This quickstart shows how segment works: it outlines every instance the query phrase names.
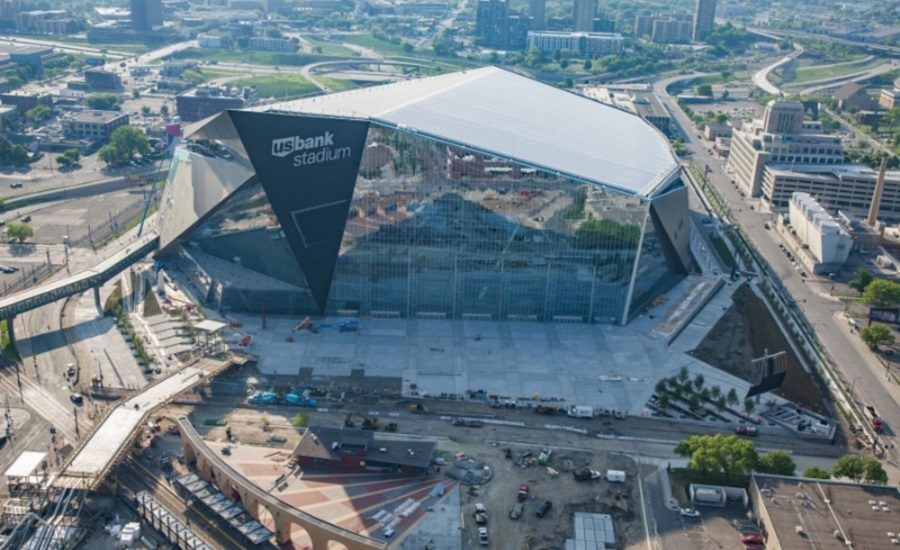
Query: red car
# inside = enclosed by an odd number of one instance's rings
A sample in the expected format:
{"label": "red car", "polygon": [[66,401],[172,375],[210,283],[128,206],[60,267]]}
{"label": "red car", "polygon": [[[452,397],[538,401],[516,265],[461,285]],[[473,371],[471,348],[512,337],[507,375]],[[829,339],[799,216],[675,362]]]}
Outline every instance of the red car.
{"label": "red car", "polygon": [[526,483],[522,483],[519,487],[517,497],[519,501],[523,501],[528,499],[530,486]]}
{"label": "red car", "polygon": [[741,536],[741,542],[747,545],[762,545],[764,541],[760,535],[756,534],[749,534]]}

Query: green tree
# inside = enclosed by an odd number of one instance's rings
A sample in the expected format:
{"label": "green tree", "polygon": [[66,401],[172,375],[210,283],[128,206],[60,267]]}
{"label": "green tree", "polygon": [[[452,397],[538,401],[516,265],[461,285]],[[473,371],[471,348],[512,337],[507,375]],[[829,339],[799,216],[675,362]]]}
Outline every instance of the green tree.
{"label": "green tree", "polygon": [[30,224],[14,222],[8,224],[6,232],[7,238],[11,241],[15,241],[22,243],[33,236],[33,230]]}
{"label": "green tree", "polygon": [[709,84],[701,84],[696,87],[696,91],[697,95],[702,96],[711,97],[713,94],[712,86]]}
{"label": "green tree", "polygon": [[149,115],[153,112],[152,111],[150,107],[146,105],[145,105],[141,107],[141,114],[145,116]]}
{"label": "green tree", "polygon": [[701,374],[697,374],[694,379],[693,383],[695,387],[698,391],[704,386],[705,382],[705,377]]}
{"label": "green tree", "polygon": [[40,123],[45,121],[51,118],[52,114],[52,110],[49,106],[41,104],[33,108],[26,113],[27,118],[32,121],[36,123]]}
{"label": "green tree", "polygon": [[659,408],[663,409],[663,410],[667,409],[670,405],[671,400],[668,393],[664,393],[659,396],[658,403]]}
{"label": "green tree", "polygon": [[92,94],[86,97],[85,101],[88,106],[93,109],[104,110],[119,110],[119,99],[116,94],[106,93],[98,93],[96,94]]}
{"label": "green tree", "polygon": [[886,279],[875,279],[866,286],[863,295],[863,300],[871,306],[880,307],[891,307],[900,304],[900,284]]}
{"label": "green tree", "polygon": [[64,155],[60,155],[56,157],[57,164],[62,168],[68,168],[74,162],[69,158]]}
{"label": "green tree", "polygon": [[768,452],[760,456],[755,469],[762,473],[790,476],[795,475],[796,464],[790,455],[783,451],[777,451]]}
{"label": "green tree", "polygon": [[890,327],[883,323],[873,323],[873,324],[861,330],[860,335],[861,339],[872,349],[878,349],[879,344],[886,343],[893,341],[893,336]]}
{"label": "green tree", "polygon": [[144,155],[149,154],[151,150],[149,140],[142,130],[129,125],[117,128],[111,135],[110,142],[102,147],[98,153],[99,159],[109,165],[116,165],[125,163],[133,159],[137,154]]}
{"label": "green tree", "polygon": [[723,113],[718,113],[715,118],[715,122],[720,125],[725,125],[728,121],[728,117],[727,115]]}
{"label": "green tree", "polygon": [[866,457],[863,461],[863,478],[865,482],[873,484],[884,485],[888,483],[888,476],[880,461],[873,457]]}
{"label": "green tree", "polygon": [[80,152],[76,149],[72,148],[66,150],[62,155],[72,160],[70,161],[76,162],[80,160]]}
{"label": "green tree", "polygon": [[588,59],[584,61],[582,68],[586,71],[588,71],[592,69],[592,61]]}
{"label": "green tree", "polygon": [[23,165],[28,163],[30,159],[27,149],[20,144],[11,145],[11,148],[8,157],[9,162],[15,165]]}
{"label": "green tree", "polygon": [[803,472],[803,477],[811,478],[816,479],[822,479],[826,480],[831,478],[831,475],[829,471],[818,467],[810,467]]}
{"label": "green tree", "polygon": [[682,382],[683,383],[688,381],[689,376],[689,372],[688,367],[684,366],[679,369],[679,371],[677,375],[678,380]]}
{"label": "green tree", "polygon": [[167,105],[162,105],[160,108],[160,115],[165,116],[167,116],[169,113],[169,109]]}
{"label": "green tree", "polygon": [[832,468],[832,475],[837,478],[847,478],[855,482],[859,482],[865,476],[865,464],[863,460],[860,456],[852,455],[847,455],[837,460]]}
{"label": "green tree", "polygon": [[139,99],[141,96],[140,90],[136,88],[132,90],[132,99]]}
{"label": "green tree", "polygon": [[868,285],[875,279],[872,273],[864,267],[860,267],[853,278],[848,281],[848,285],[862,294]]}
{"label": "green tree", "polygon": [[741,402],[738,396],[737,392],[733,387],[727,392],[726,397],[727,401],[730,406],[735,406]]}
{"label": "green tree", "polygon": [[689,458],[689,468],[699,473],[704,479],[711,475],[722,476],[730,481],[738,482],[744,480],[757,463],[758,455],[752,442],[733,435],[714,434],[716,435],[693,435],[682,441],[676,446],[675,451],[678,455]]}
{"label": "green tree", "polygon": [[753,413],[755,409],[755,404],[753,400],[751,399],[745,399],[743,404],[744,406],[744,410],[747,415],[749,415]]}
{"label": "green tree", "polygon": [[408,42],[404,42],[402,46],[404,53],[411,53],[413,52],[415,48],[412,44]]}

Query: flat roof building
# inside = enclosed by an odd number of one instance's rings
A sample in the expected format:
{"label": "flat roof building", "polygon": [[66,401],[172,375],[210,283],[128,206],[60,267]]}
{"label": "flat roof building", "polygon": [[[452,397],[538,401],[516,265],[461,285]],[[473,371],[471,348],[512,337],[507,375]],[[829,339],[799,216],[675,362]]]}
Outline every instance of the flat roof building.
{"label": "flat roof building", "polygon": [[622,51],[624,39],[620,34],[612,33],[542,31],[529,31],[527,35],[528,48],[537,48],[544,53],[552,53],[557,50],[569,50],[581,57],[592,58],[599,56],[617,54]]}
{"label": "flat roof building", "polygon": [[853,246],[853,239],[833,217],[808,193],[794,192],[790,201],[789,210],[790,224],[798,239],[808,247],[808,251],[814,257],[816,264],[824,264],[823,268],[814,271],[833,272],[845,263]]}
{"label": "flat roof building", "polygon": [[176,112],[183,120],[189,122],[198,121],[229,109],[237,109],[243,107],[244,101],[240,89],[229,89],[212,86],[199,86],[176,97]]}
{"label": "flat roof building", "polygon": [[98,69],[84,70],[84,77],[86,85],[92,90],[112,91],[122,89],[122,82],[118,73],[111,71],[106,71]]}
{"label": "flat roof building", "polygon": [[638,116],[494,67],[478,69],[222,113],[185,133],[186,145],[175,153],[160,212],[161,256],[188,262],[190,273],[204,273],[208,295],[220,308],[245,311],[409,318],[624,323],[685,276],[691,263],[687,195],[679,163],[664,135]]}
{"label": "flat roof building", "polygon": [[127,114],[114,111],[88,110],[75,113],[69,117],[62,120],[63,133],[68,138],[85,138],[96,142],[107,141],[114,130],[129,123],[129,118]]}
{"label": "flat roof building", "polygon": [[671,121],[668,110],[664,106],[656,95],[646,86],[642,86],[640,90],[634,86],[626,85],[622,87],[611,86],[599,87],[587,87],[582,91],[586,96],[599,101],[631,112],[638,115],[664,133],[668,135]]}
{"label": "flat roof building", "polygon": [[894,486],[869,485],[838,481],[768,475],[753,474],[750,486],[750,497],[758,518],[767,550],[844,550],[848,548],[867,549],[891,548],[900,542],[898,525],[900,521],[900,490]]}

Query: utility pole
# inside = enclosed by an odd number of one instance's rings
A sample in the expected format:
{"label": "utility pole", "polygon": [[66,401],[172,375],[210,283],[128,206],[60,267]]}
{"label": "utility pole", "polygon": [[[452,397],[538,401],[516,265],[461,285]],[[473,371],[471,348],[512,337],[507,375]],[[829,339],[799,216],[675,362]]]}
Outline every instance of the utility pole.
{"label": "utility pole", "polygon": [[75,429],[76,437],[80,442],[80,435],[78,419],[78,411],[77,407],[73,406],[74,417],[75,421]]}

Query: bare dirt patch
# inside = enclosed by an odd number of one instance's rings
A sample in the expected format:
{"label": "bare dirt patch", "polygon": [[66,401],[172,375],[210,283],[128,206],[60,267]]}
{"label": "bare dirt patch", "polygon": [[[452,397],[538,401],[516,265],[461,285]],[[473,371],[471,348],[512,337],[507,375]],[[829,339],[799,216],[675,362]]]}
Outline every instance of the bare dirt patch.
{"label": "bare dirt patch", "polygon": [[751,359],[764,355],[767,349],[769,353],[786,351],[786,375],[784,384],[775,394],[813,411],[830,416],[824,392],[816,378],[805,370],[773,317],[763,302],[745,284],[735,292],[732,305],[698,346],[690,354],[706,363],[747,381],[752,379]]}

